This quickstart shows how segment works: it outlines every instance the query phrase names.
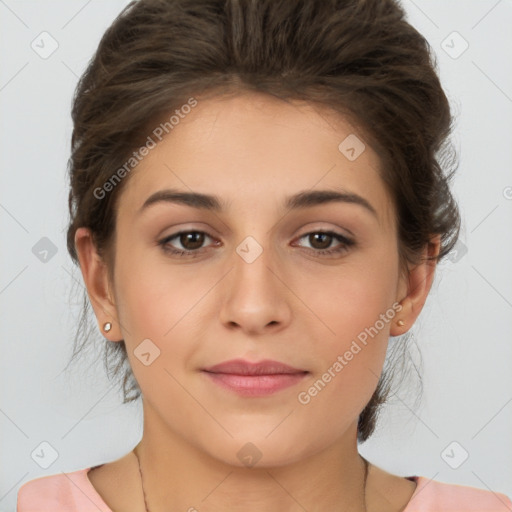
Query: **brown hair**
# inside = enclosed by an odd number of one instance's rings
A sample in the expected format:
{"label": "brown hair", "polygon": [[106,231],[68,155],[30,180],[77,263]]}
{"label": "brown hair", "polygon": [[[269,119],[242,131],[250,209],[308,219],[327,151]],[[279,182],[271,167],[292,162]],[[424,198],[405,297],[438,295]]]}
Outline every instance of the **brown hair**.
{"label": "brown hair", "polygon": [[[109,276],[113,277],[115,217],[116,205],[129,173],[100,200],[94,192],[109,180],[147,136],[150,123],[186,103],[188,98],[256,90],[284,100],[301,100],[326,107],[352,121],[382,158],[382,177],[394,201],[398,225],[400,262],[416,262],[433,235],[441,235],[440,259],[451,250],[458,236],[460,222],[458,209],[447,185],[455,169],[454,150],[448,139],[452,121],[450,107],[436,72],[438,65],[426,39],[406,21],[403,8],[393,0],[142,0],[128,4],[107,30],[75,90],[72,113],[74,126],[69,171],[70,184],[67,246],[74,263],[79,264],[74,243],[75,230],[82,225],[91,229],[97,250],[108,264]],[[140,390],[128,363],[124,341],[113,343],[101,339],[108,376],[122,374],[123,404],[139,398]],[[388,398],[391,372],[385,368],[371,399],[359,416],[358,441],[365,441],[374,431],[379,408]],[[88,323],[90,307],[84,290],[82,314],[76,335],[72,359],[98,335],[94,323]]]}

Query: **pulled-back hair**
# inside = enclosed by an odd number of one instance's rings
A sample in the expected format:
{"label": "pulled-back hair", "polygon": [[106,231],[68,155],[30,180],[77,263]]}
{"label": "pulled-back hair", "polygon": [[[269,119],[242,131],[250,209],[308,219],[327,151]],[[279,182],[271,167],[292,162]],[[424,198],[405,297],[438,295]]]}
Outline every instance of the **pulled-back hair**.
{"label": "pulled-back hair", "polygon": [[[458,210],[448,185],[455,168],[454,150],[449,142],[452,120],[449,103],[439,81],[435,56],[425,38],[406,21],[404,9],[395,0],[142,0],[130,3],[106,31],[93,58],[78,83],[73,102],[72,153],[69,162],[69,222],[66,245],[75,264],[79,265],[74,240],[77,227],[90,227],[97,250],[108,264],[109,277],[113,277],[115,214],[120,194],[130,177],[129,173],[100,199],[97,192],[146,140],[151,123],[195,98],[255,91],[288,101],[299,100],[326,107],[358,126],[363,137],[379,155],[382,163],[382,178],[392,197],[396,213],[401,265],[418,260],[423,250],[435,234],[442,238],[438,261],[451,250],[458,236],[460,222]],[[125,404],[140,397],[140,390],[128,363],[124,340],[114,344],[101,338],[107,375],[120,377]],[[390,373],[385,370],[372,397],[358,418],[358,441],[364,441],[374,432],[378,411],[389,395]],[[90,303],[84,290],[82,311],[71,360],[99,335],[90,319]]]}

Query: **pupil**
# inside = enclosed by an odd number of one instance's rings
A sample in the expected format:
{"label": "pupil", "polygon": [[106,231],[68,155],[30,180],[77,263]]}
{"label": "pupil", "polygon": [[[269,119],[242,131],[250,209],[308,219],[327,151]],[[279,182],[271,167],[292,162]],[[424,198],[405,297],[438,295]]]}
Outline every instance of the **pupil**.
{"label": "pupil", "polygon": [[[201,247],[203,243],[204,237],[202,233],[195,232],[193,233],[188,233],[181,235],[180,240],[181,244],[188,249],[192,249]],[[194,242],[194,238],[196,239]]]}
{"label": "pupil", "polygon": [[[318,248],[324,249],[328,247],[329,248],[331,235],[330,235],[323,233],[319,233],[312,235],[315,237],[323,237],[324,239],[324,244],[319,244],[322,246]],[[325,241],[327,238],[327,243],[325,243]]]}

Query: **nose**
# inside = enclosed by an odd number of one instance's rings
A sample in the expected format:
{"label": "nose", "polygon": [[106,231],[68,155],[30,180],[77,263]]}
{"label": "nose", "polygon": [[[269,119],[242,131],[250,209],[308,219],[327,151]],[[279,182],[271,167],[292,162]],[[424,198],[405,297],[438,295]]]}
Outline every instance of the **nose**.
{"label": "nose", "polygon": [[293,295],[291,291],[291,277],[289,272],[283,271],[283,266],[279,260],[276,252],[262,246],[253,237],[247,237],[236,249],[231,259],[232,265],[231,270],[222,282],[222,301],[220,309],[220,319],[225,326],[230,329],[239,329],[248,334],[261,334],[269,331],[276,332],[288,325],[292,317],[291,302]]}

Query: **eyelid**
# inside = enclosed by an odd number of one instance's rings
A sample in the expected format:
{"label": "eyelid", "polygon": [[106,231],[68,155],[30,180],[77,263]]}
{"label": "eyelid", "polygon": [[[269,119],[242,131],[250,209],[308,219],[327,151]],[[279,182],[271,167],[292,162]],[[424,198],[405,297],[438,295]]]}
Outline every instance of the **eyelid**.
{"label": "eyelid", "polygon": [[[156,244],[161,247],[163,251],[172,255],[191,258],[195,258],[208,251],[211,246],[219,246],[219,241],[213,236],[206,231],[198,229],[193,229],[185,228],[162,238]],[[305,247],[300,244],[294,244],[294,246],[303,248],[307,251],[324,258],[334,255],[343,254],[358,245],[354,238],[346,236],[332,229],[313,228],[294,238],[294,240],[300,240],[314,234],[324,234],[331,237],[333,242],[337,242],[338,247],[327,249],[318,249]],[[197,249],[178,249],[171,245],[171,240],[178,239],[181,234],[186,234],[188,233],[199,233],[213,240],[213,244],[210,244],[205,247],[201,247]]]}
{"label": "eyelid", "polygon": [[[348,235],[338,231],[334,228],[328,227],[316,227],[314,226],[309,228],[294,238],[294,240],[299,239],[307,235],[318,233],[332,234],[340,237],[350,242],[353,242],[354,234],[349,229],[345,228]],[[168,235],[157,237],[161,241],[175,238],[184,233],[196,232],[204,234],[212,239],[217,239],[217,235],[212,235],[209,231],[203,228],[185,227]]]}
{"label": "eyelid", "polygon": [[[217,237],[213,236],[207,231],[203,229],[193,229],[186,228],[184,229],[180,229],[179,231],[171,233],[158,239],[158,244],[164,243],[168,243],[172,240],[179,239],[179,236],[183,234],[194,233],[198,233],[203,234],[207,237],[211,239],[215,242]],[[202,248],[192,252],[197,252],[206,248],[207,247]]]}
{"label": "eyelid", "polygon": [[[348,247],[354,247],[356,243],[355,239],[338,232],[331,229],[313,229],[302,234],[295,238],[295,240],[300,240],[313,234],[324,234],[329,236],[333,238],[333,241],[337,242],[343,246]],[[336,249],[317,249],[305,247],[304,248],[315,252],[320,254],[324,252],[329,252],[331,251],[336,252]]]}
{"label": "eyelid", "polygon": [[[296,237],[301,237],[308,234],[316,233],[320,232],[325,233],[331,233],[348,239],[355,238],[355,236],[353,232],[346,228],[334,227],[330,227],[313,225],[312,227],[308,227]],[[345,231],[346,233],[342,232]]]}

